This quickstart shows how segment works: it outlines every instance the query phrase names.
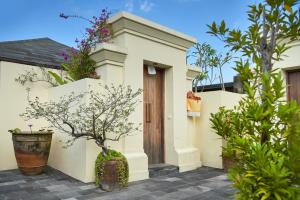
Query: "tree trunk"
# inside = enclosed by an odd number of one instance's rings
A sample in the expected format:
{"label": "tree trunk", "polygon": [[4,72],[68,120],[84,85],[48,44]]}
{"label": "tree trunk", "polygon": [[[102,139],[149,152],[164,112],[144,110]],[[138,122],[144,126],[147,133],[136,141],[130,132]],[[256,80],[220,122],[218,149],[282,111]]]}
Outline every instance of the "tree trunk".
{"label": "tree trunk", "polygon": [[105,157],[107,155],[108,151],[107,147],[105,147],[104,145],[100,148],[102,148],[102,153]]}

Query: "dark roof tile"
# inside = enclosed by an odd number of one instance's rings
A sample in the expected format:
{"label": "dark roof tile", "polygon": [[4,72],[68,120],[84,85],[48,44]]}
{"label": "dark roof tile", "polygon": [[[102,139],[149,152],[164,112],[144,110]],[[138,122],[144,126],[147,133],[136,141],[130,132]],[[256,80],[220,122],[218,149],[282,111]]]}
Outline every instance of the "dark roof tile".
{"label": "dark roof tile", "polygon": [[61,68],[61,64],[65,62],[62,56],[59,55],[59,52],[64,51],[68,52],[68,50],[72,48],[70,47],[55,41],[49,38],[39,38],[35,39],[25,40],[12,41],[0,42],[0,60],[4,61],[13,62],[32,65],[38,66],[42,66],[52,68]]}

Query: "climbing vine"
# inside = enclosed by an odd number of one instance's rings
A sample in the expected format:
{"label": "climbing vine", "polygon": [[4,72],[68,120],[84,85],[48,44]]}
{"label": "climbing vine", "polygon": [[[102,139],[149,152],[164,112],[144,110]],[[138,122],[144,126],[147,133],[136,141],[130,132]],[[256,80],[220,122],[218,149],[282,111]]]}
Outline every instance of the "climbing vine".
{"label": "climbing vine", "polygon": [[118,161],[120,162],[117,162],[117,166],[118,182],[121,187],[126,187],[128,186],[128,182],[129,172],[128,164],[127,160],[124,155],[121,154],[121,153],[114,150],[108,149],[105,156],[101,151],[98,156],[95,163],[95,181],[97,186],[99,186],[103,177],[104,173],[104,169],[105,161],[109,161],[113,160]]}

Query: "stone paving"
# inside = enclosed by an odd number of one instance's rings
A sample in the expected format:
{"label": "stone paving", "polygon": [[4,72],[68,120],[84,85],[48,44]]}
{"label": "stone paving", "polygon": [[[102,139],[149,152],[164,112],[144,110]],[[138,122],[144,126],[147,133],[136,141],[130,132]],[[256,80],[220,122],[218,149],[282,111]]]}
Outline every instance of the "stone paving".
{"label": "stone paving", "polygon": [[226,179],[226,174],[221,170],[206,167],[202,167],[197,170],[165,176],[158,177],[132,183],[130,183],[128,188],[114,192],[105,192],[95,187],[93,183],[86,184],[76,180],[52,168],[48,168],[44,174],[36,176],[23,176],[18,170],[0,171],[0,200],[87,200],[171,200],[177,199],[196,200],[219,200],[232,199],[234,191],[230,186],[230,182]]}

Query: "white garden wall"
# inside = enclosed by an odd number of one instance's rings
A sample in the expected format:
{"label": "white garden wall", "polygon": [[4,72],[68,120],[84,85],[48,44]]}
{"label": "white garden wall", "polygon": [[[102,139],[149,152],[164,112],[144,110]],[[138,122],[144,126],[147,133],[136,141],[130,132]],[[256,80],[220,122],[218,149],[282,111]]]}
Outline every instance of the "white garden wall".
{"label": "white garden wall", "polygon": [[241,99],[243,95],[235,93],[223,91],[212,91],[210,92],[203,92],[198,94],[202,99],[202,104],[201,115],[197,122],[197,130],[198,138],[195,142],[195,146],[197,146],[200,151],[202,163],[202,165],[217,168],[222,168],[222,159],[221,157],[223,141],[219,136],[215,134],[215,131],[211,129],[210,116],[211,113],[216,113],[219,107],[233,108]]}
{"label": "white garden wall", "polygon": [[19,128],[23,130],[29,130],[28,124],[33,122],[33,129],[39,129],[47,124],[47,123],[43,121],[26,122],[18,115],[24,112],[27,105],[27,94],[26,87],[31,87],[31,97],[38,96],[43,100],[48,99],[48,91],[49,85],[46,83],[31,84],[27,84],[23,86],[16,82],[15,79],[26,70],[33,70],[40,75],[41,71],[38,67],[27,65],[14,63],[10,62],[0,61],[0,92],[1,96],[0,101],[0,170],[13,169],[17,167],[14,155],[13,146],[11,138],[11,134],[7,131],[10,129]]}
{"label": "white garden wall", "polygon": [[[210,118],[211,113],[216,113],[220,107],[233,108],[240,101],[243,96],[242,94],[233,93],[219,90],[220,91],[214,91],[197,93],[197,95],[201,97],[201,113],[200,117],[188,117],[188,126],[187,137],[193,145],[200,153],[200,158],[202,166],[207,166],[217,168],[222,168],[222,160],[221,155],[223,143],[222,139],[219,137],[211,127]],[[187,73],[186,90],[190,91],[192,87],[192,82],[193,78],[197,73],[197,69],[189,67]]]}

